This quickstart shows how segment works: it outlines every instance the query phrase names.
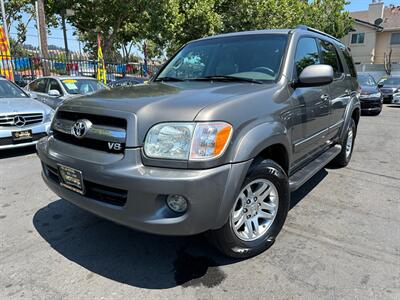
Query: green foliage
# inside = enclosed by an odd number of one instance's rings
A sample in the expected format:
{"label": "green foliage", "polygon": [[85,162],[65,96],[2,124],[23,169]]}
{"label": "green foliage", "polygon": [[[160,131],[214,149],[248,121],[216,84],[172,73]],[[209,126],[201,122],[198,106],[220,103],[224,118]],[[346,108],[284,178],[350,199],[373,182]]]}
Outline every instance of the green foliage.
{"label": "green foliage", "polygon": [[[96,57],[97,47],[97,33],[101,32],[103,40],[103,51],[106,58],[110,59],[121,56],[118,49],[123,49],[124,56],[129,57],[133,43],[141,49],[145,40],[148,45],[148,58],[158,57],[165,49],[169,55],[188,41],[206,36],[221,33],[248,30],[282,28],[292,28],[300,24],[308,25],[331,34],[339,38],[348,33],[353,25],[348,13],[344,11],[346,0],[249,0],[78,0],[49,0],[45,3],[48,16],[60,15],[66,8],[75,10],[75,16],[66,17],[70,23],[77,28],[77,36]],[[13,0],[17,2],[26,0]]]}

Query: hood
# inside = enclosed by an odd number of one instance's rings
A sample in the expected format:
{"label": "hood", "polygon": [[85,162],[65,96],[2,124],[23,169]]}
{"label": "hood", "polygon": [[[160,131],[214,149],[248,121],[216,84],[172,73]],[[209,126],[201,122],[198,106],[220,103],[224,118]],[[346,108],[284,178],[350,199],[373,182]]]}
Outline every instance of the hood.
{"label": "hood", "polygon": [[379,89],[376,87],[361,85],[361,94],[371,94],[379,92]]}
{"label": "hood", "polygon": [[[136,138],[135,145],[142,142],[146,133],[153,125],[163,122],[189,122],[194,121],[200,112],[206,108],[212,110],[223,103],[237,100],[250,95],[261,91],[270,89],[274,85],[270,84],[265,84],[221,82],[201,82],[190,81],[186,82],[170,82],[166,83],[156,82],[130,87],[113,89],[99,92],[93,95],[83,97],[67,101],[60,106],[59,110],[66,110],[89,113],[95,109],[127,112],[136,114]],[[222,117],[216,116],[217,120]]]}
{"label": "hood", "polygon": [[19,113],[43,113],[44,115],[48,114],[51,110],[51,108],[44,104],[34,99],[30,98],[0,98],[0,114]]}
{"label": "hood", "polygon": [[397,85],[384,85],[380,90],[384,93],[389,94],[393,93],[398,89],[400,89],[400,87]]}
{"label": "hood", "polygon": [[193,121],[198,113],[204,108],[219,102],[243,95],[258,91],[266,88],[270,85],[264,84],[221,82],[180,82],[166,83],[156,82],[154,83],[138,85],[132,87],[120,88],[102,91],[95,94],[74,99],[69,100],[62,105],[61,109],[73,109],[73,107],[94,107],[102,109],[106,109],[123,111],[135,113],[139,124],[148,123],[157,123],[165,121]]}

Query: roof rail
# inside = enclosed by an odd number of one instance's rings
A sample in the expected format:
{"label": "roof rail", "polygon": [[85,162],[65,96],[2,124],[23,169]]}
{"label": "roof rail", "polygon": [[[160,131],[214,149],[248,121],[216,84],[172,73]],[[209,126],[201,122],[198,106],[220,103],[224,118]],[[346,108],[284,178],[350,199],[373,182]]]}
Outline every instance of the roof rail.
{"label": "roof rail", "polygon": [[301,24],[297,26],[296,29],[305,30],[320,34],[330,38],[342,44],[344,43],[339,39],[333,36],[321,31],[311,27]]}

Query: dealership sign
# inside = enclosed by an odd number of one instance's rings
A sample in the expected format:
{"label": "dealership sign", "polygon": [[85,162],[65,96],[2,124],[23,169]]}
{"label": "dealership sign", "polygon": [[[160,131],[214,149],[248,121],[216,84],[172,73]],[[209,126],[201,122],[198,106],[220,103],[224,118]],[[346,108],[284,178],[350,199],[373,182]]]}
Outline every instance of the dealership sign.
{"label": "dealership sign", "polygon": [[0,75],[1,75],[12,81],[14,80],[12,62],[11,63],[10,49],[9,42],[5,33],[4,29],[1,25],[0,28]]}

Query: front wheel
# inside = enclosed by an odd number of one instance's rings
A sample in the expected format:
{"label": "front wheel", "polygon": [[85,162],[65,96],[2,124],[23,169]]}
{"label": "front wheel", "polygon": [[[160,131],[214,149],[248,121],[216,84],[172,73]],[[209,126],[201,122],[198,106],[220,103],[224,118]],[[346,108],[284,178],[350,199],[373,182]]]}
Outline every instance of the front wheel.
{"label": "front wheel", "polygon": [[258,254],[266,250],[273,244],[285,221],[289,207],[290,197],[288,179],[284,171],[278,164],[271,160],[264,160],[250,169],[247,175],[240,191],[235,201],[228,220],[224,226],[220,229],[210,232],[208,236],[216,247],[223,253],[228,256],[238,258],[247,258]]}

